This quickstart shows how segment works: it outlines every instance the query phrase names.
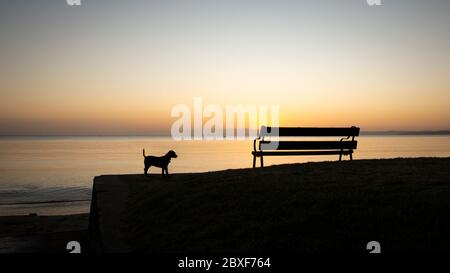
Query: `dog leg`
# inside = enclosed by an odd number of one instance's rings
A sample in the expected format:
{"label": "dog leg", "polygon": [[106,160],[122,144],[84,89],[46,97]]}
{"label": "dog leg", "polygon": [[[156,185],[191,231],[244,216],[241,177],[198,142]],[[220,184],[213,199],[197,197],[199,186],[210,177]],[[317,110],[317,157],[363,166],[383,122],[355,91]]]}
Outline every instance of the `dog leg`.
{"label": "dog leg", "polygon": [[162,172],[164,177],[169,177],[168,170],[168,168],[166,167],[164,168],[162,168]]}
{"label": "dog leg", "polygon": [[149,170],[150,166],[145,166],[144,170],[144,174],[147,175],[148,175],[148,168]]}

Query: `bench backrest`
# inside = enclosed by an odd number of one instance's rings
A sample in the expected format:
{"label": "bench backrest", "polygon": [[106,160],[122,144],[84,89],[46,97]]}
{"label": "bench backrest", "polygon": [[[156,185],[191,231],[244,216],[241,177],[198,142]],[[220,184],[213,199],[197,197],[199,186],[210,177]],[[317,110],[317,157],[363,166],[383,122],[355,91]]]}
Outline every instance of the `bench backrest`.
{"label": "bench backrest", "polygon": [[[275,131],[274,131],[272,127],[265,127],[263,126],[260,131],[260,137],[269,136],[275,136],[273,134],[278,129],[278,137],[311,137],[315,136],[320,137],[341,137],[342,140],[332,141],[270,141],[264,140],[260,141],[260,150],[352,150],[357,148],[357,141],[353,138],[359,135],[360,128],[356,127],[338,128],[328,128],[306,127],[274,127]],[[349,138],[349,140],[343,140],[345,138]]]}
{"label": "bench backrest", "polygon": [[349,137],[359,136],[360,128],[358,127],[270,127],[262,126],[260,130],[259,136],[263,137],[266,136],[271,136],[271,134],[274,130],[278,130],[278,135],[281,137],[291,137],[322,136],[337,136],[346,137],[351,136]]}

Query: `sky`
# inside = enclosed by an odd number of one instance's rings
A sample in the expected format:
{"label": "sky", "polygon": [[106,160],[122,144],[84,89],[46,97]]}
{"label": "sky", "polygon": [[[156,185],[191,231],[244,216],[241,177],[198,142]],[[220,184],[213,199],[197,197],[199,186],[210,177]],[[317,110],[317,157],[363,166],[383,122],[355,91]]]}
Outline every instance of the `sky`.
{"label": "sky", "polygon": [[201,97],[204,104],[231,105],[279,105],[281,126],[360,126],[364,131],[385,130],[450,130],[450,0],[383,0],[381,6],[369,6],[365,0],[271,0],[167,0],[155,1],[133,0],[82,0],[82,6],[68,6],[65,0],[0,0],[0,135],[115,135],[168,134],[175,119],[170,115],[173,107],[179,104],[193,105],[194,97]]}

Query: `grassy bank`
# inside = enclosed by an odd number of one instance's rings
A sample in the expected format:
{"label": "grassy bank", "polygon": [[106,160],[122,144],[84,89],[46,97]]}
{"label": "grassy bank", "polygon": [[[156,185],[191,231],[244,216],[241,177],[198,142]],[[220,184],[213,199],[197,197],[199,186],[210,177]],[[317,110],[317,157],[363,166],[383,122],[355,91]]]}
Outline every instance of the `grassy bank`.
{"label": "grassy bank", "polygon": [[169,180],[158,177],[130,176],[130,191],[128,205],[128,239],[133,250],[152,252],[341,252],[349,251],[365,252],[366,243],[373,240],[380,241],[383,252],[408,251],[447,251],[450,240],[450,180],[450,158],[419,158],[417,159],[359,160],[351,162],[327,162],[273,166],[255,170],[249,169],[233,170],[196,174],[174,174]]}

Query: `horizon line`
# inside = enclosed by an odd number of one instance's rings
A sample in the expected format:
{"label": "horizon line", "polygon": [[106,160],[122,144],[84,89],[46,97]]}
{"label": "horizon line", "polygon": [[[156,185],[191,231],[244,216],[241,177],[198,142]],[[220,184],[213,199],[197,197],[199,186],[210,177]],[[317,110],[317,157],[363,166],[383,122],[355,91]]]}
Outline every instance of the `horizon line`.
{"label": "horizon line", "polygon": [[[170,134],[0,134],[0,137],[170,137]],[[445,130],[375,130],[361,131],[359,135],[450,135],[450,128]]]}

